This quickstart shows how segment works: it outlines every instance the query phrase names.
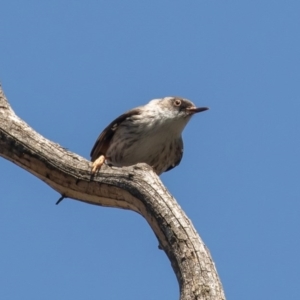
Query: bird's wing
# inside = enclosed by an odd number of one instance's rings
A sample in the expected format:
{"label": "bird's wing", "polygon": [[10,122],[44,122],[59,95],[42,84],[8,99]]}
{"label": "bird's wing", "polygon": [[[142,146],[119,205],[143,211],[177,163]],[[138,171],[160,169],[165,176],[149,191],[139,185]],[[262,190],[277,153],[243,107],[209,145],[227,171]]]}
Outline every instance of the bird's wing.
{"label": "bird's wing", "polygon": [[183,155],[183,141],[181,137],[180,140],[178,144],[178,147],[176,149],[176,159],[172,165],[167,168],[165,172],[169,171],[179,165],[182,159]]}
{"label": "bird's wing", "polygon": [[104,155],[105,156],[109,146],[111,140],[119,125],[129,117],[140,114],[141,112],[139,108],[135,108],[123,114],[117,118],[106,127],[99,136],[94,145],[92,149],[90,154],[91,158],[91,161],[95,161],[100,155]]}

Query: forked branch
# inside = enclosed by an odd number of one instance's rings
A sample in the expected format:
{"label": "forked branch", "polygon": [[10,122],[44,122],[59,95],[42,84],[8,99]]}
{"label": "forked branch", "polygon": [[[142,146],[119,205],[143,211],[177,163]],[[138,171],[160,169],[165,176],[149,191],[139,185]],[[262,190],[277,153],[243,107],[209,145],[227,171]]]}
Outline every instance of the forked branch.
{"label": "forked branch", "polygon": [[209,299],[220,300],[225,298],[221,283],[209,252],[194,228],[191,222],[151,168],[143,163],[131,167],[117,168],[103,167],[95,177],[91,177],[91,163],[85,159],[44,138],[18,117],[11,108],[0,86],[0,155],[38,177],[63,196],[91,204],[132,210],[142,215],[147,221],[156,235],[159,241],[160,248],[164,250],[170,260],[180,286],[180,300]]}

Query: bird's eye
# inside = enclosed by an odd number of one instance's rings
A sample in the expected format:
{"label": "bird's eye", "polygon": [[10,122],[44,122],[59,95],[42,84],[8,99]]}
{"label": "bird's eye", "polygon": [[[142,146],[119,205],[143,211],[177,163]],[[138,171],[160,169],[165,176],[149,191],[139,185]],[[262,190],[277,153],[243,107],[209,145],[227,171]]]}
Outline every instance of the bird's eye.
{"label": "bird's eye", "polygon": [[176,106],[180,106],[181,104],[181,100],[177,99],[174,101],[174,105]]}

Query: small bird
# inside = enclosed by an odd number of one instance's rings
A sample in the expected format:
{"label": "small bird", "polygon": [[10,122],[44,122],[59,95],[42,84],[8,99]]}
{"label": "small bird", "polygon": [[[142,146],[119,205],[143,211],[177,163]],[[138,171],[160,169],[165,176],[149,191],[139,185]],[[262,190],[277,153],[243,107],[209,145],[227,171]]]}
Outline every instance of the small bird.
{"label": "small bird", "polygon": [[146,163],[151,166],[157,175],[170,170],[179,165],[183,155],[183,142],[181,134],[184,128],[193,115],[200,112],[208,110],[207,107],[197,107],[190,101],[186,99],[177,97],[166,97],[164,98],[151,100],[148,104],[132,109],[118,117],[105,128],[96,141],[94,146],[91,151],[92,173],[94,173],[101,168],[102,164],[106,161],[110,165],[120,167],[133,165],[139,163]]}

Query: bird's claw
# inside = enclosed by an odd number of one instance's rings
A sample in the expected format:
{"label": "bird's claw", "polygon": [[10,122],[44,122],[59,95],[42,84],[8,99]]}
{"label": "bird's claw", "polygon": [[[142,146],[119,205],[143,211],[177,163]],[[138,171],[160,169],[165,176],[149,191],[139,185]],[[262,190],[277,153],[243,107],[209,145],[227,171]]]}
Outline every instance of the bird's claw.
{"label": "bird's claw", "polygon": [[102,155],[94,161],[92,165],[92,171],[93,175],[97,170],[99,170],[104,163],[105,161],[105,157],[106,156]]}

